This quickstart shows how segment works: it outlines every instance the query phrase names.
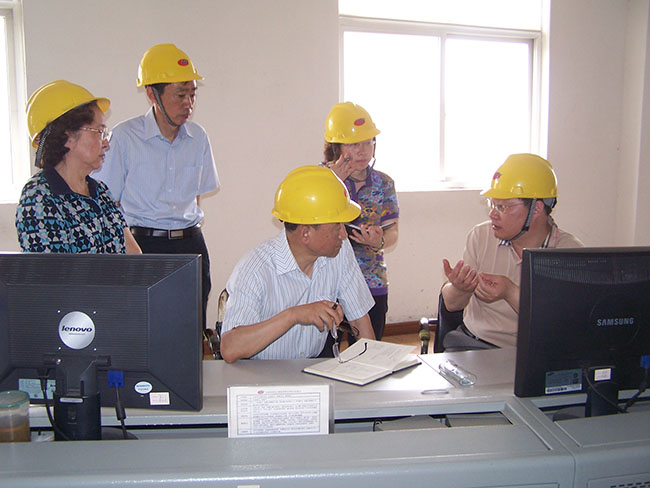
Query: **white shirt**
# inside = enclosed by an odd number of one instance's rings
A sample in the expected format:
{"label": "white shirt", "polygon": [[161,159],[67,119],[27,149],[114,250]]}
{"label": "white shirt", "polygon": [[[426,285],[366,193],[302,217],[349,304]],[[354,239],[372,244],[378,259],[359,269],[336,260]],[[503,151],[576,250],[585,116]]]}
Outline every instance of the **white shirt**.
{"label": "white shirt", "polygon": [[[227,283],[229,295],[222,329],[222,333],[239,326],[252,325],[266,320],[291,307],[316,302],[322,300],[339,301],[348,320],[355,320],[364,316],[375,304],[356,261],[351,245],[347,239],[343,241],[341,249],[336,257],[319,257],[314,264],[311,278],[300,269],[289,247],[284,230],[276,236],[262,243],[243,257],[236,266]],[[321,331],[313,324],[297,324],[289,329],[286,333],[257,354],[251,359],[287,359],[306,358],[318,356],[323,348],[328,334],[327,330]]]}

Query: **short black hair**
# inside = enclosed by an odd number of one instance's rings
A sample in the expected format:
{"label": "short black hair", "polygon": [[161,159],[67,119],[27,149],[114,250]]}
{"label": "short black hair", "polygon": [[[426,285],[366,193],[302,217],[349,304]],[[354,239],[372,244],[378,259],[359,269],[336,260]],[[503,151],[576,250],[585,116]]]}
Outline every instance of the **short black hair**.
{"label": "short black hair", "polygon": [[155,83],[157,84],[146,85],[152,87],[158,94],[162,96],[164,92],[167,85],[169,85],[169,83]]}
{"label": "short black hair", "polygon": [[298,225],[298,224],[286,222],[283,222],[285,230],[291,232],[295,231],[297,229]]}
{"label": "short black hair", "polygon": [[[544,205],[544,209],[547,215],[551,215],[550,214],[554,205],[552,206],[548,205],[545,199],[539,198],[535,200],[537,200],[541,201]],[[532,204],[533,200],[532,198],[520,198],[520,199],[527,208],[530,209]]]}
{"label": "short black hair", "polygon": [[283,221],[284,226],[287,231],[291,232],[295,231],[298,227],[300,225],[307,225],[311,227],[318,228],[322,224],[301,224],[291,223]]}

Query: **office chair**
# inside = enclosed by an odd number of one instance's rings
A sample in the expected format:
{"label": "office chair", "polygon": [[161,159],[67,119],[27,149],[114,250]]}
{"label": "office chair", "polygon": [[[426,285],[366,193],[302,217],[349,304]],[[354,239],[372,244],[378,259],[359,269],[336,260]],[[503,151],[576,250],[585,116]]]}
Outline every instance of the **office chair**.
{"label": "office chair", "polygon": [[471,337],[457,328],[463,323],[463,310],[451,312],[447,310],[442,293],[439,296],[438,319],[439,323],[438,328],[438,332],[435,337],[434,346],[434,352],[454,352],[474,350],[492,349],[497,347],[490,344]]}
{"label": "office chair", "polygon": [[[424,330],[430,324],[437,324],[436,331],[434,338],[433,353],[450,352],[454,352],[484,349],[488,349],[494,347],[470,337],[458,329],[463,319],[463,310],[451,312],[446,309],[442,293],[439,294],[438,314],[438,318],[429,318],[423,317],[420,321],[420,337],[422,344],[421,353],[425,353],[428,348],[428,339]],[[425,340],[427,345],[425,350]]]}
{"label": "office chair", "polygon": [[463,310],[452,312],[448,311],[445,305],[442,293],[439,294],[438,315],[438,326],[434,341],[434,353],[445,352],[444,340],[448,333],[455,331],[462,322],[463,318]]}
{"label": "office chair", "polygon": [[420,320],[420,330],[419,335],[421,342],[421,354],[426,354],[428,351],[429,335],[430,326],[435,325],[434,331],[435,331],[433,347],[433,352],[438,353],[445,352],[445,348],[443,344],[446,335],[450,332],[456,330],[462,321],[464,311],[450,312],[445,307],[442,294],[439,293],[438,316],[433,318],[422,317]]}

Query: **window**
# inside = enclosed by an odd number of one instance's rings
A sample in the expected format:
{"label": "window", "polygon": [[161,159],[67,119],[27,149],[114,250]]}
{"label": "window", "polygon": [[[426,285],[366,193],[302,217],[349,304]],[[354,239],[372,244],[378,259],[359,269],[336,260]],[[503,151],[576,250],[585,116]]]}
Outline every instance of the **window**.
{"label": "window", "polygon": [[24,109],[26,103],[22,32],[22,4],[18,1],[0,1],[0,189],[0,203],[15,203],[18,199],[20,190],[29,176],[30,169],[29,158],[29,146]]}
{"label": "window", "polygon": [[[360,104],[366,108],[381,131],[376,150],[377,166],[395,179],[398,191],[424,191],[449,188],[484,188],[495,169],[509,154],[519,152],[540,152],[540,104],[541,0],[494,0],[490,2],[467,0],[389,1],[339,0],[342,52],[342,99]],[[514,19],[498,13],[502,11],[517,14]]]}

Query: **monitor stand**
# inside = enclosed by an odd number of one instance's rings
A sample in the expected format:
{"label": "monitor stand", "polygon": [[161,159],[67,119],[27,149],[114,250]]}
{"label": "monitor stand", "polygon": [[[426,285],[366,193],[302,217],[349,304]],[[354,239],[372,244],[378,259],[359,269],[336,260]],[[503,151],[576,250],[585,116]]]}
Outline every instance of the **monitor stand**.
{"label": "monitor stand", "polygon": [[56,385],[54,395],[54,410],[55,440],[102,440],[101,421],[100,393],[97,385],[97,369],[110,366],[110,358],[105,356],[83,356],[49,355],[45,359],[45,366],[55,368]]}
{"label": "monitor stand", "polygon": [[[619,412],[617,407],[619,395],[619,390],[618,383],[615,378],[615,368],[611,366],[606,367],[598,367],[590,368],[584,372],[584,380],[587,386],[586,390],[587,394],[587,398],[584,407],[577,406],[564,408],[557,411],[553,416],[553,421],[615,414]],[[610,379],[600,380],[595,378],[595,374],[604,369],[610,371]]]}

